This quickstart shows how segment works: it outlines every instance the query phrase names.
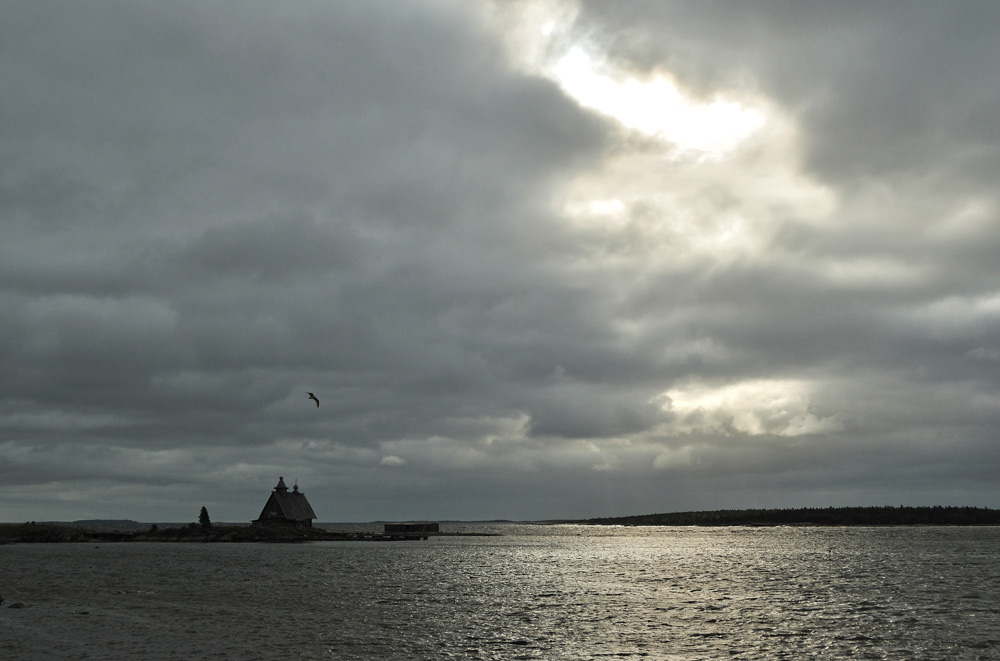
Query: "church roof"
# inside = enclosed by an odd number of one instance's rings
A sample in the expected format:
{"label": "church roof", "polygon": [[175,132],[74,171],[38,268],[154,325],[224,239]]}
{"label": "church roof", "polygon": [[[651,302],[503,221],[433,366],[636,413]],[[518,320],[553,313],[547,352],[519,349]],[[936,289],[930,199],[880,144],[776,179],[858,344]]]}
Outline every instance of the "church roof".
{"label": "church roof", "polygon": [[317,518],[304,493],[300,492],[296,483],[290,494],[284,483],[283,478],[279,476],[279,482],[271,494],[259,517],[260,520],[271,519],[285,519],[293,521],[303,521]]}

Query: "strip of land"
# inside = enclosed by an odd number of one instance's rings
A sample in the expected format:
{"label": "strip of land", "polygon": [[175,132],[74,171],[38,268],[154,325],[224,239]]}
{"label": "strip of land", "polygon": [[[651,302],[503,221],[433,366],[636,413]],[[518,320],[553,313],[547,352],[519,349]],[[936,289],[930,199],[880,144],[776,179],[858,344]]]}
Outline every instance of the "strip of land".
{"label": "strip of land", "polygon": [[[545,522],[592,525],[648,526],[1000,526],[1000,510],[975,507],[930,506],[926,507],[887,506],[693,511]],[[278,542],[337,541],[388,541],[424,539],[430,536],[492,536],[497,533],[446,532],[411,534],[391,534],[368,532],[338,532],[316,527],[268,527],[213,525],[206,527],[195,525],[162,528],[152,525],[140,530],[135,527],[147,525],[132,521],[95,521],[89,522],[0,524],[0,544],[22,543],[174,542]]]}
{"label": "strip of land", "polygon": [[402,541],[426,539],[431,536],[451,536],[470,535],[471,533],[430,532],[412,533],[340,532],[314,527],[201,526],[196,525],[160,528],[154,525],[143,531],[97,529],[66,524],[39,523],[29,522],[21,524],[0,524],[0,544],[31,543],[81,543],[126,542],[259,542],[283,543],[319,541]]}
{"label": "strip of land", "polygon": [[653,526],[780,526],[785,525],[810,526],[955,526],[1000,525],[1000,510],[974,507],[929,506],[925,507],[888,506],[884,507],[845,507],[696,511],[585,519],[565,522],[594,525]]}

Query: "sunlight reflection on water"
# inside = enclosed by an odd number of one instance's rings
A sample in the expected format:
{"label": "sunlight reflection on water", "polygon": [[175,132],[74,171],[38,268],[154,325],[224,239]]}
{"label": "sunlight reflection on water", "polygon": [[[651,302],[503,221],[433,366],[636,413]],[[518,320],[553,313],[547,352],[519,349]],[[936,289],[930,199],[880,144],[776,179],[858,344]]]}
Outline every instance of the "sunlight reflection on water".
{"label": "sunlight reflection on water", "polygon": [[856,658],[988,659],[1000,656],[1000,528],[605,528],[504,525],[502,537],[433,538],[422,542],[333,542],[296,545],[167,543],[22,545],[0,547],[2,594],[25,609],[0,608],[0,656],[6,659],[70,658],[365,659],[562,659],[633,658],[678,659],[740,658],[749,659]]}

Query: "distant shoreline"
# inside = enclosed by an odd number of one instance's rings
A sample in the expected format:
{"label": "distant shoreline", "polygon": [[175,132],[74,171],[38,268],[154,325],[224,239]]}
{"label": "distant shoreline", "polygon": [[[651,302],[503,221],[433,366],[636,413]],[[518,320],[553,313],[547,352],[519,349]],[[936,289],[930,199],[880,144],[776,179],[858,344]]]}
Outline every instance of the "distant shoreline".
{"label": "distant shoreline", "polygon": [[561,522],[588,525],[659,526],[744,526],[753,527],[786,526],[844,527],[859,526],[1000,526],[1000,510],[975,507],[929,506],[925,507],[887,506],[883,507],[844,507],[695,511],[570,520]]}
{"label": "distant shoreline", "polygon": [[[875,507],[841,507],[694,511],[596,518],[535,521],[504,521],[511,524],[552,525],[562,524],[585,525],[687,527],[775,527],[780,526],[815,527],[961,526],[1000,526],[1000,510],[976,507],[930,506],[923,507],[893,506]],[[35,543],[178,542],[225,543],[287,543],[317,541],[401,541],[423,539],[432,536],[497,536],[495,532],[448,532],[412,534],[387,534],[370,531],[337,531],[316,527],[258,527],[247,525],[219,524],[206,528],[193,524],[170,524],[166,527],[129,520],[94,520],[72,522],[0,523],[0,544]]]}

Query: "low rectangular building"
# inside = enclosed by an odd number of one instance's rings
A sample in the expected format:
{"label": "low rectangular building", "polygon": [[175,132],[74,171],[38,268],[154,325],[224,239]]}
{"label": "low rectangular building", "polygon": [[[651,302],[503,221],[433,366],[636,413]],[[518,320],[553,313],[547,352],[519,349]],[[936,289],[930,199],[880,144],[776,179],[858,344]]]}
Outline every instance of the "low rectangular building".
{"label": "low rectangular building", "polygon": [[436,522],[396,522],[384,524],[384,534],[412,534],[435,533],[439,533],[439,524]]}

